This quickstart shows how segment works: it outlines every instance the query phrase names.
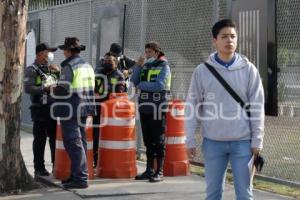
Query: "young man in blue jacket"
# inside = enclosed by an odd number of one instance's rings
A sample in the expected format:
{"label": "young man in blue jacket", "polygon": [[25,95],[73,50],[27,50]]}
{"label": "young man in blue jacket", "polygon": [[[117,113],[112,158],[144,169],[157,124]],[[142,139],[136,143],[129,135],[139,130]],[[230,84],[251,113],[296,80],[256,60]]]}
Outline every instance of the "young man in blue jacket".
{"label": "young man in blue jacket", "polygon": [[249,172],[248,163],[253,155],[258,155],[263,146],[264,126],[264,94],[261,79],[258,71],[254,65],[245,57],[235,52],[237,45],[237,40],[236,25],[230,20],[226,19],[218,22],[212,27],[213,43],[217,51],[210,55],[206,63],[215,69],[240,97],[245,103],[250,105],[250,118],[247,114],[247,111],[235,100],[204,64],[200,64],[194,71],[192,77],[186,101],[186,122],[185,120],[187,138],[188,154],[191,159],[195,156],[196,152],[195,132],[199,120],[201,123],[201,131],[203,138],[202,150],[204,157],[207,200],[221,200],[225,182],[225,178],[228,162],[230,162],[233,173],[234,179],[235,192],[238,200],[252,200],[253,198],[251,178]]}
{"label": "young man in blue jacket", "polygon": [[[139,100],[139,111],[143,136],[143,140],[146,147],[147,165],[145,172],[135,177],[136,180],[145,180],[149,179],[150,182],[158,182],[163,180],[163,164],[165,156],[165,118],[167,103],[167,95],[170,91],[171,75],[170,69],[164,54],[159,46],[158,42],[150,42],[145,45],[145,56],[147,60],[144,65],[139,66],[135,66],[131,80],[139,91],[140,89]],[[154,158],[157,162],[157,169],[154,173]]]}

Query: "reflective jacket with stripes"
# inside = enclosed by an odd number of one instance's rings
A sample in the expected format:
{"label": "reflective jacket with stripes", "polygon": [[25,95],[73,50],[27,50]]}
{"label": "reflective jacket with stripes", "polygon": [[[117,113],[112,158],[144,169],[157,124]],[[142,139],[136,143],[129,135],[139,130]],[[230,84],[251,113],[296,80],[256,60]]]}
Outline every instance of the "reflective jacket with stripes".
{"label": "reflective jacket with stripes", "polygon": [[135,86],[141,90],[139,97],[139,111],[142,113],[153,113],[157,111],[164,111],[167,107],[167,96],[170,92],[171,80],[171,71],[166,59],[162,57],[150,63],[145,63],[143,67],[135,67],[131,80]]}
{"label": "reflective jacket with stripes", "polygon": [[73,117],[88,116],[95,115],[95,102],[94,97],[95,77],[93,68],[79,56],[73,56],[68,58],[60,64],[62,65],[61,75],[58,84],[54,91],[54,93],[57,97],[55,109],[54,109],[56,116],[61,117],[67,117],[69,116]]}
{"label": "reflective jacket with stripes", "polygon": [[95,100],[98,102],[99,102],[107,100],[110,93],[120,93],[125,92],[125,78],[121,71],[118,69],[116,69],[111,72],[107,72],[103,69],[98,73],[96,74],[95,83],[95,93],[99,94],[101,96]]}

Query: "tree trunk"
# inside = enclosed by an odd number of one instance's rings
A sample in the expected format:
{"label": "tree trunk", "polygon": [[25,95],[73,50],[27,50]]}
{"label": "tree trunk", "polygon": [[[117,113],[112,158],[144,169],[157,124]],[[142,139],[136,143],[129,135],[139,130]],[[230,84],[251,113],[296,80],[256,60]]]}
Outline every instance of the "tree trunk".
{"label": "tree trunk", "polygon": [[33,179],[28,173],[23,160],[20,150],[20,107],[22,87],[25,46],[25,40],[28,0],[0,0],[0,193],[25,189],[32,189],[35,185]]}

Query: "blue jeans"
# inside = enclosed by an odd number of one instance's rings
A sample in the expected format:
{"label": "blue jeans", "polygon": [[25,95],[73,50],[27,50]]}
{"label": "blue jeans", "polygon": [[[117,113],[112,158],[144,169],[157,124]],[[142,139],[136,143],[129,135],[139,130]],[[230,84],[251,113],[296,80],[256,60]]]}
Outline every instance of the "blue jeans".
{"label": "blue jeans", "polygon": [[252,155],[251,150],[251,144],[250,140],[232,141],[216,141],[204,138],[202,146],[202,152],[203,150],[205,168],[206,192],[206,200],[222,200],[222,193],[224,189],[225,183],[226,171],[229,160],[233,173],[235,192],[237,200],[253,200],[252,186],[250,182],[250,177],[248,167],[248,163],[250,160]]}

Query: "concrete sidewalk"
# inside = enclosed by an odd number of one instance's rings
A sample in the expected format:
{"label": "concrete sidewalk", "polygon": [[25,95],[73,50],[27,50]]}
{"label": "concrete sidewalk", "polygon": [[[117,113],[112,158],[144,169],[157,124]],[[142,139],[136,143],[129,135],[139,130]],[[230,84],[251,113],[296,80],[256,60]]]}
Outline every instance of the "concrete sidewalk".
{"label": "concrete sidewalk", "polygon": [[[89,188],[85,189],[72,190],[68,191],[61,189],[60,181],[53,178],[52,176],[48,177],[42,177],[42,180],[57,186],[56,188],[50,188],[42,189],[21,195],[2,198],[1,199],[29,199],[27,200],[43,199],[47,200],[52,199],[62,199],[66,200],[71,199],[91,199],[124,200],[138,200],[142,199],[146,200],[165,199],[180,200],[182,199],[197,200],[205,198],[205,183],[203,178],[195,175],[185,177],[166,177],[164,182],[158,183],[150,183],[146,181],[136,181],[132,179],[102,179],[98,178],[89,182]],[[33,166],[32,162],[33,158],[32,151],[32,135],[24,132],[21,133],[21,147],[23,156],[29,172],[33,175]],[[255,190],[255,200],[277,200],[292,199],[290,198]],[[231,185],[227,185],[224,194],[224,200],[235,200],[234,189]],[[49,147],[46,147],[46,166],[50,172],[51,170]],[[144,163],[138,163],[138,170],[143,171]]]}

